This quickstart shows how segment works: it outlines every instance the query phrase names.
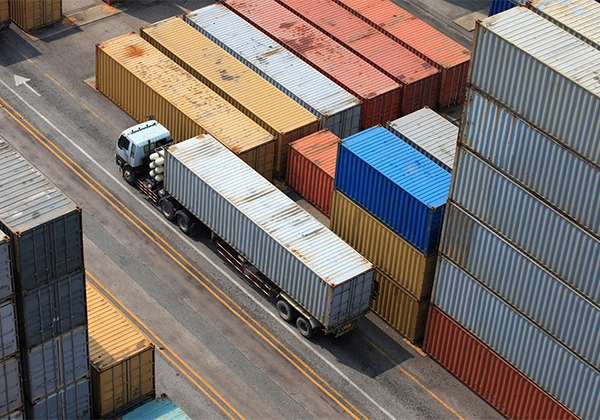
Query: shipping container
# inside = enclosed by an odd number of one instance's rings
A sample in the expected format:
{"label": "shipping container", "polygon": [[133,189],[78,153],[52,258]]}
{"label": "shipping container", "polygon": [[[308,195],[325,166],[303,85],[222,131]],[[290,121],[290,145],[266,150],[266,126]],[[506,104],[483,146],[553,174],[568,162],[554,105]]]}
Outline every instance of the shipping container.
{"label": "shipping container", "polygon": [[[488,16],[492,16],[514,7],[517,5],[518,0],[491,0]],[[521,4],[525,5],[525,0],[522,0]]]}
{"label": "shipping container", "polygon": [[520,372],[436,307],[430,304],[427,320],[427,325],[423,342],[423,350],[506,417],[510,419],[536,419],[575,420],[577,417]]}
{"label": "shipping container", "polygon": [[147,41],[267,131],[276,138],[276,150],[274,172],[279,178],[285,178],[288,151],[288,143],[318,131],[319,125],[318,118],[209,39],[178,17],[171,17],[140,29],[140,35]]}
{"label": "shipping container", "polygon": [[504,173],[514,178],[539,195],[546,201],[559,208],[593,232],[600,234],[600,218],[597,213],[600,206],[600,196],[598,187],[600,183],[600,172],[599,168],[541,132],[520,118],[474,89],[469,89],[467,96],[467,105],[464,109],[460,143],[471,150]]}
{"label": "shipping container", "polygon": [[577,224],[549,206],[467,150],[459,148],[457,162],[454,170],[451,200],[467,210],[519,248],[525,251],[533,258],[556,275],[563,281],[571,285],[596,302],[600,302],[600,289],[597,282],[600,277],[600,240],[584,230]]}
{"label": "shipping container", "polygon": [[424,255],[364,209],[336,189],[333,194],[331,220],[330,226],[331,230],[408,291],[418,299],[426,298],[430,295],[436,266],[436,253]]}
{"label": "shipping container", "polygon": [[13,295],[13,282],[11,264],[10,239],[1,229],[0,231],[0,301],[5,300]]}
{"label": "shipping container", "polygon": [[90,382],[89,378],[82,378],[59,389],[53,394],[47,395],[30,405],[26,404],[27,409],[30,413],[27,418],[44,419],[75,419],[80,420],[92,418],[90,399]]}
{"label": "shipping container", "polygon": [[175,143],[200,134],[208,133],[218,140],[267,179],[272,180],[275,151],[275,142],[274,137],[187,72],[136,34],[129,33],[98,44],[96,48],[96,88],[139,122],[145,120],[148,116],[152,116],[170,131]]}
{"label": "shipping container", "polygon": [[301,0],[275,0],[337,41],[391,78],[403,87],[402,101],[400,105],[400,115],[406,115],[425,106],[435,107],[438,99],[438,93],[440,78],[440,73],[434,66],[420,58],[394,40],[379,31],[343,7],[331,0],[315,0],[308,2]]}
{"label": "shipping container", "polygon": [[16,354],[11,357],[1,362],[0,363],[0,417],[3,419],[10,418],[10,413],[23,409],[23,404],[22,383],[20,371],[20,366],[18,354]]}
{"label": "shipping container", "polygon": [[546,19],[587,43],[597,49],[600,49],[600,16],[600,5],[597,0],[529,0],[528,7]]}
{"label": "shipping container", "polygon": [[6,416],[1,419],[5,420],[26,420],[26,418],[24,412],[24,408],[20,408],[20,409],[15,410],[10,413]]}
{"label": "shipping container", "polygon": [[377,269],[375,277],[376,291],[376,295],[371,304],[371,309],[397,331],[411,342],[419,344],[423,337],[426,323],[427,313],[429,303],[428,299],[422,300],[418,300],[413,296],[397,282]]}
{"label": "shipping container", "polygon": [[295,55],[241,18],[221,4],[213,4],[184,15],[185,21],[296,101],[320,119],[320,129],[327,129],[342,139],[360,131],[362,105],[361,101]]}
{"label": "shipping container", "polygon": [[383,127],[373,127],[343,140],[338,150],[334,184],[335,188],[360,205],[424,254],[436,252],[445,203],[448,196],[451,175],[446,171],[394,135]]}
{"label": "shipping container", "polygon": [[0,186],[0,229],[10,237],[14,285],[16,290],[26,290],[33,289],[47,282],[77,269],[83,269],[83,238],[81,220],[81,209],[5,141],[0,139],[0,177],[3,181]]}
{"label": "shipping container", "polygon": [[29,349],[75,328],[87,323],[85,284],[85,272],[81,270],[76,270],[36,289],[18,292],[16,297],[19,314],[19,329],[22,345]]}
{"label": "shipping container", "polygon": [[21,358],[23,365],[24,396],[28,401],[33,402],[58,392],[69,384],[83,377],[89,377],[90,370],[88,352],[88,338],[87,325],[84,325],[30,349],[21,348]]}
{"label": "shipping container", "polygon": [[0,30],[4,29],[8,27],[10,23],[9,4],[9,0],[0,0]]}
{"label": "shipping container", "polygon": [[597,368],[585,362],[549,335],[513,310],[510,306],[495,296],[470,278],[466,273],[441,256],[438,260],[438,266],[432,303],[469,331],[517,369],[582,419],[591,419],[600,417],[600,373]]}
{"label": "shipping container", "polygon": [[445,109],[463,102],[465,92],[470,59],[470,51],[439,31],[409,13],[391,1],[385,0],[333,0],[338,3],[424,60],[437,68],[440,72],[437,105],[438,109]]}
{"label": "shipping container", "polygon": [[577,354],[595,366],[600,367],[600,339],[595,332],[600,330],[600,305],[586,298],[560,280],[499,236],[450,202],[445,212],[448,222],[444,228],[440,250],[444,256],[510,304],[517,310]]}
{"label": "shipping container", "polygon": [[600,166],[600,118],[594,118],[600,111],[600,85],[597,80],[600,63],[600,51],[592,47],[526,8],[518,7],[486,19],[476,24],[472,64],[470,74],[470,83],[486,93],[532,124]]}
{"label": "shipping container", "polygon": [[423,154],[447,171],[451,173],[453,167],[458,138],[458,127],[431,109],[427,108],[426,107],[388,123],[386,128],[398,137]]}
{"label": "shipping container", "polygon": [[326,129],[290,143],[289,158],[287,170],[286,183],[303,197],[314,205],[328,217],[330,217],[337,151],[341,139]]}
{"label": "shipping container", "polygon": [[155,398],[155,369],[154,346],[131,321],[130,321],[95,288],[88,283],[87,288],[90,367],[91,375],[93,418],[113,418],[122,414],[147,401]]}
{"label": "shipping container", "polygon": [[0,360],[4,360],[6,358],[14,356],[17,352],[19,348],[17,328],[17,313],[15,304],[12,300],[8,300],[0,304]]}
{"label": "shipping container", "polygon": [[[200,136],[169,147],[165,155],[165,190],[201,221],[252,264],[323,325],[326,331],[333,329],[368,311],[373,277],[373,265],[349,246],[272,184],[257,175],[245,164],[235,159],[234,155],[208,136]],[[235,176],[223,178],[222,167],[226,167]]]}
{"label": "shipping container", "polygon": [[395,119],[399,116],[399,108],[402,98],[402,87],[393,80],[343,46],[280,5],[274,0],[257,0],[250,2],[242,0],[228,0],[221,3],[282,45],[362,101],[361,129],[363,129]]}
{"label": "shipping container", "polygon": [[126,414],[122,418],[122,420],[146,420],[150,419],[173,420],[191,420],[181,409],[165,396],[146,403],[140,407]]}
{"label": "shipping container", "polygon": [[21,28],[26,31],[30,31],[51,25],[62,21],[62,0],[9,0],[9,7],[10,19]]}

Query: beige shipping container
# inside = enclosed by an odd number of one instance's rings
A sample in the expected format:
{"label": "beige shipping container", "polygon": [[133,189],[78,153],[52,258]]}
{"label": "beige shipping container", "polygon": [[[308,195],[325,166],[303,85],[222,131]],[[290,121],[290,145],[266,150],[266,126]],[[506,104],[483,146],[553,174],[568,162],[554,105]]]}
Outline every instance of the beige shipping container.
{"label": "beige shipping container", "polygon": [[141,36],[207,86],[270,133],[276,138],[275,174],[279,177],[285,177],[289,143],[319,130],[320,120],[306,109],[190,25],[178,17],[172,17],[140,29]]}
{"label": "beige shipping container", "polygon": [[114,418],[147,401],[155,398],[155,373],[154,346],[140,331],[137,327],[126,318],[88,282],[86,287],[89,337],[89,348],[92,396],[93,418]]}
{"label": "beige shipping container", "polygon": [[423,339],[429,305],[429,300],[417,300],[400,285],[394,280],[377,269],[375,277],[376,287],[376,298],[371,301],[371,309],[397,331],[413,343],[418,343]]}
{"label": "beige shipping container", "polygon": [[275,146],[275,140],[273,136],[246,116],[135,33],[128,33],[96,45],[96,88],[139,122],[146,120],[148,116],[152,116],[169,130],[175,142],[183,141],[201,134],[210,134],[267,179],[272,181]]}
{"label": "beige shipping container", "polygon": [[13,22],[24,30],[29,31],[40,28],[62,21],[62,0],[9,0],[9,6],[10,18]]}
{"label": "beige shipping container", "polygon": [[4,28],[9,25],[10,21],[9,8],[9,0],[0,0],[0,30]]}
{"label": "beige shipping container", "polygon": [[346,242],[411,293],[419,300],[430,296],[435,272],[437,254],[424,255],[360,206],[337,190],[333,190],[332,207],[330,218],[330,229]]}

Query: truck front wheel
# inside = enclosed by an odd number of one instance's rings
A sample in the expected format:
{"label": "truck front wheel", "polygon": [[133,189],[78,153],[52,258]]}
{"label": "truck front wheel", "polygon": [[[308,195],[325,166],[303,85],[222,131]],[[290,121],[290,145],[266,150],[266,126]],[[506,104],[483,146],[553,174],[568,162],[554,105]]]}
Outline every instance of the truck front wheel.
{"label": "truck front wheel", "polygon": [[122,175],[126,182],[131,185],[134,186],[136,185],[136,178],[132,168],[128,165],[124,165],[122,168]]}
{"label": "truck front wheel", "polygon": [[279,299],[276,304],[276,307],[280,317],[287,322],[293,322],[298,315],[297,311],[284,299]]}
{"label": "truck front wheel", "polygon": [[298,329],[298,330],[303,337],[308,339],[312,336],[314,331],[313,330],[310,323],[307,319],[302,316],[299,316],[296,321],[296,325]]}

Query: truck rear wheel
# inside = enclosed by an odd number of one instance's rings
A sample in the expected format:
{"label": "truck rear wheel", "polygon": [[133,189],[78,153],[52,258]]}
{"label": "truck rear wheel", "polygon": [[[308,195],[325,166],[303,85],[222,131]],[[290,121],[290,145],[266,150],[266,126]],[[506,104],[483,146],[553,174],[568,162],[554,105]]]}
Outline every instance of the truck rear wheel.
{"label": "truck rear wheel", "polygon": [[276,307],[280,317],[287,322],[293,322],[298,315],[297,311],[284,299],[279,299],[276,304]]}
{"label": "truck rear wheel", "polygon": [[134,186],[136,185],[136,178],[132,168],[128,165],[124,165],[122,168],[122,175],[126,182],[131,185]]}
{"label": "truck rear wheel", "polygon": [[161,211],[163,215],[166,219],[171,221],[175,219],[176,215],[176,210],[175,206],[172,201],[166,198],[161,200],[160,205]]}
{"label": "truck rear wheel", "polygon": [[179,211],[178,213],[177,211],[177,223],[181,231],[182,232],[187,235],[190,235],[191,231],[191,224],[192,222],[190,217],[187,213],[183,211]]}
{"label": "truck rear wheel", "polygon": [[303,337],[308,339],[312,336],[314,331],[309,321],[304,317],[303,316],[299,316],[296,321],[296,325],[298,330]]}

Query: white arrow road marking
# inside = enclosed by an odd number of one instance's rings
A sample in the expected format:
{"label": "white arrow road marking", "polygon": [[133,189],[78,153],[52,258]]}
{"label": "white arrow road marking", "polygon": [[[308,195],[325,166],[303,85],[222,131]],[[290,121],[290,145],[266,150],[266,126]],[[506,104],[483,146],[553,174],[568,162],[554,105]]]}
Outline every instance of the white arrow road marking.
{"label": "white arrow road marking", "polygon": [[34,93],[38,96],[42,96],[30,86],[26,83],[30,81],[30,79],[16,75],[14,75],[15,84],[17,87],[22,84],[23,84],[27,87]]}

